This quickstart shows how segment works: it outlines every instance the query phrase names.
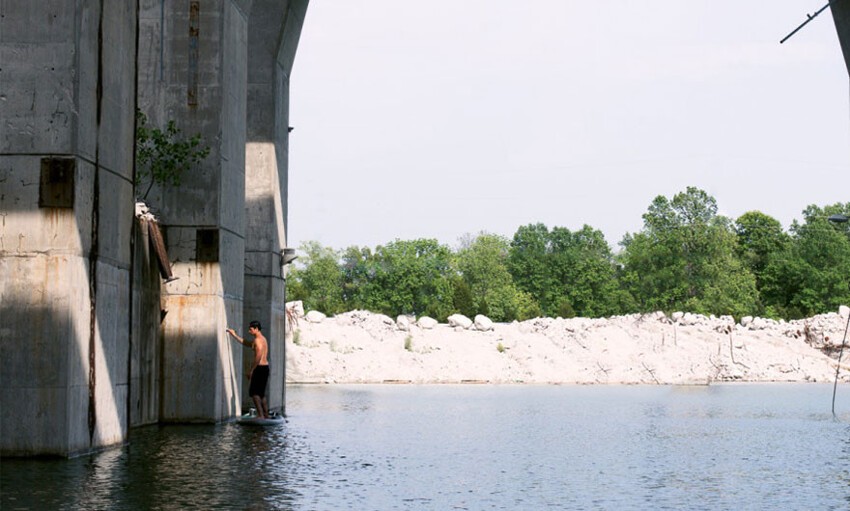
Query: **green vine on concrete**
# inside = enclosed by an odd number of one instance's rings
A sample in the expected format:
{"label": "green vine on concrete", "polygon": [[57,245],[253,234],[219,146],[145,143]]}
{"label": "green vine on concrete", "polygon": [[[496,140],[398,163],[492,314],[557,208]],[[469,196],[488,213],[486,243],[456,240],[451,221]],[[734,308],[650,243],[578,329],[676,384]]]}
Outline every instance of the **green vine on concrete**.
{"label": "green vine on concrete", "polygon": [[199,163],[209,155],[210,147],[201,145],[202,139],[200,134],[196,134],[188,139],[182,136],[182,132],[173,120],[169,121],[164,131],[150,126],[144,113],[137,111],[136,118],[137,124],[136,131],[137,157],[136,188],[148,183],[142,198],[146,198],[155,183],[163,187],[172,186],[179,186],[182,181],[182,176],[191,166]]}

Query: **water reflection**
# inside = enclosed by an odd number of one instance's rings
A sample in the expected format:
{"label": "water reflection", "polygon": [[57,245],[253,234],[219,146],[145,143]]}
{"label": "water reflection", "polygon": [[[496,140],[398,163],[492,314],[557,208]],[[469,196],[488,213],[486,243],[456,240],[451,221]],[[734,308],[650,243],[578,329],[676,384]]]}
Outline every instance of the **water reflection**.
{"label": "water reflection", "polygon": [[831,390],[812,385],[718,386],[684,390],[670,387],[400,386],[298,387],[288,389],[290,415],[284,426],[263,429],[236,425],[151,427],[133,430],[129,446],[73,460],[3,460],[0,464],[0,509],[262,509],[285,510],[368,509],[629,509],[845,509],[850,501],[850,391],[843,392],[838,421],[829,413]]}
{"label": "water reflection", "polygon": [[66,460],[34,460],[4,459],[2,463],[2,485],[0,509],[199,509],[225,508],[254,509],[294,509],[292,505],[298,498],[298,484],[293,476],[310,453],[293,451],[285,426],[273,429],[253,428],[229,424],[217,426],[155,426],[133,430],[129,445],[90,456]]}

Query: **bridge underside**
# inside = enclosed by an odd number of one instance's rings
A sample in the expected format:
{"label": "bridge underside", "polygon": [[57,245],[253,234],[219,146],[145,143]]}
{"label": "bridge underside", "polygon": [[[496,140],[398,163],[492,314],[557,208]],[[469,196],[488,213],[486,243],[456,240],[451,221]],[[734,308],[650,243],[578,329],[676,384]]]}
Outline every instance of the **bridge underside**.
{"label": "bridge underside", "polygon": [[832,0],[831,5],[832,14],[835,24],[848,73],[850,75],[850,0]]}

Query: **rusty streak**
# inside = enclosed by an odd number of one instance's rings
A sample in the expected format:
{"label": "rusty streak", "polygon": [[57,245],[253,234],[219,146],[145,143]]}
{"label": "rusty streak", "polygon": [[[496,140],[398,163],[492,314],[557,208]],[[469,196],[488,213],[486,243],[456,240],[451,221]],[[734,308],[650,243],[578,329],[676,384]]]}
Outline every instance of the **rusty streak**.
{"label": "rusty streak", "polygon": [[196,0],[190,2],[189,23],[188,85],[187,88],[187,101],[189,106],[197,106],[198,102],[198,66],[199,44],[199,18],[200,2]]}

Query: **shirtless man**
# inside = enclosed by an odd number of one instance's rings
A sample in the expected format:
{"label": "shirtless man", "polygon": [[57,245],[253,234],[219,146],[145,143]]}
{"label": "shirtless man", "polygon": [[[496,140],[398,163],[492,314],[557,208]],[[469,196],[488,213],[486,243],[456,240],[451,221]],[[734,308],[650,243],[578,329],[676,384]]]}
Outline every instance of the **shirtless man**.
{"label": "shirtless man", "polygon": [[261,331],[261,324],[257,321],[252,321],[249,326],[248,332],[254,337],[253,341],[246,341],[237,335],[234,329],[228,327],[227,332],[243,345],[251,347],[254,351],[254,359],[252,367],[247,376],[250,381],[249,390],[249,394],[253,400],[258,414],[258,418],[269,418],[268,404],[265,392],[269,376],[268,351],[268,343]]}

